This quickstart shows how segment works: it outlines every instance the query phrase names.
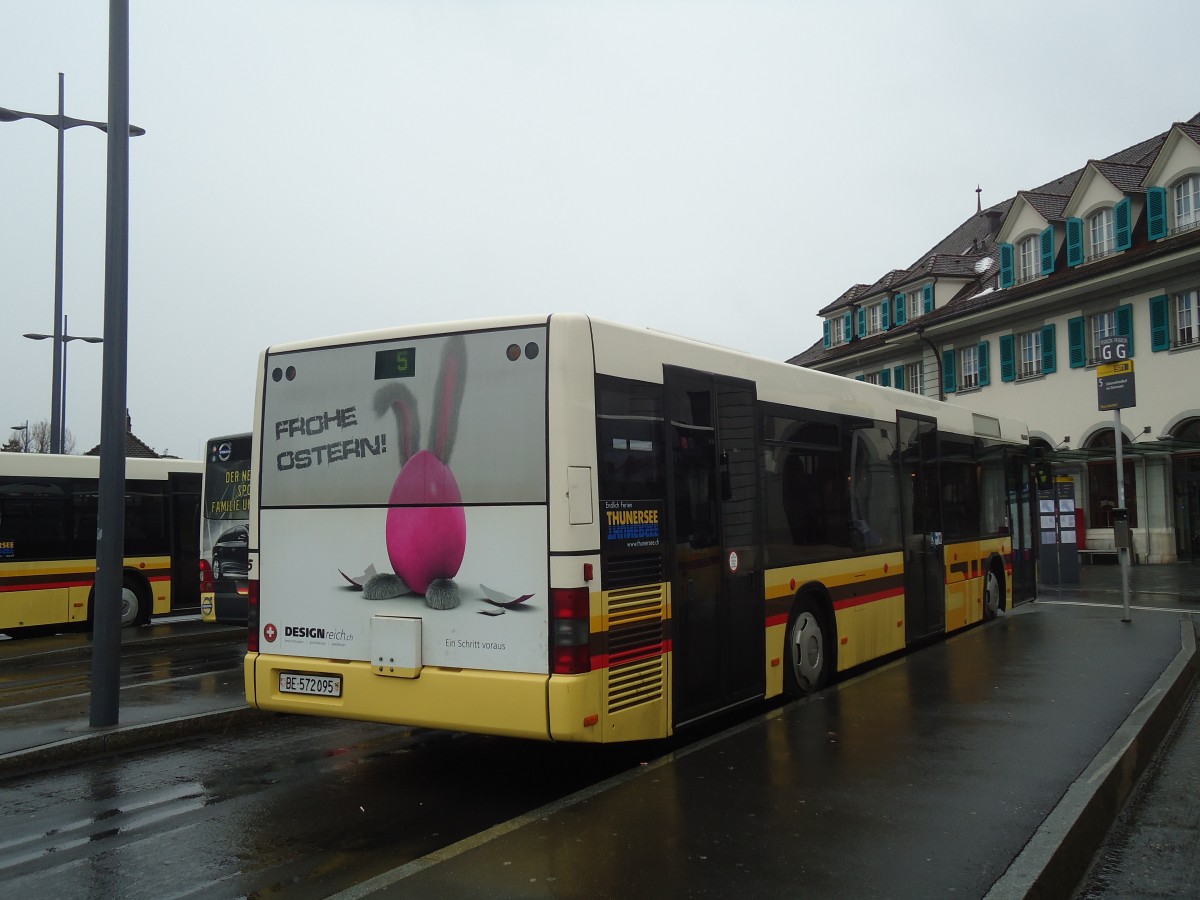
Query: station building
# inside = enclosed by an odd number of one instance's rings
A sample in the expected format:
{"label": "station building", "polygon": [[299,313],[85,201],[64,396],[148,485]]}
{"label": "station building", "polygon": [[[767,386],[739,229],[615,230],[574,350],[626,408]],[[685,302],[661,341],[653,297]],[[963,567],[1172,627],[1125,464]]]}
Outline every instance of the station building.
{"label": "station building", "polygon": [[[1200,118],[1200,113],[1164,132],[992,206],[981,208],[909,267],[892,270],[870,284],[856,284],[822,308],[823,338],[788,362],[1027,421],[1032,442],[1058,475],[1072,479],[1079,528],[1076,539],[1085,559],[1112,554],[1117,490],[1114,413],[1100,406],[1133,399],[1134,406],[1119,409],[1126,505],[1132,537],[1134,563],[1200,562]],[[1114,395],[1100,351],[1110,337],[1125,337],[1134,378]]]}

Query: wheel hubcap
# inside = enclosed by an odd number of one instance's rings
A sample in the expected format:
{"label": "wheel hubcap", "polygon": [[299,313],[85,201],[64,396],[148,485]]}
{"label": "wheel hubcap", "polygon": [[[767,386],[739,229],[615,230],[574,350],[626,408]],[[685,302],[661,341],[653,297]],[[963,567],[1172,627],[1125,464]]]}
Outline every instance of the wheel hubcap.
{"label": "wheel hubcap", "polygon": [[818,621],[810,612],[804,612],[797,618],[793,632],[792,663],[798,684],[805,691],[812,690],[819,681],[823,666],[823,636]]}
{"label": "wheel hubcap", "polygon": [[138,610],[138,605],[137,598],[133,591],[128,588],[123,588],[121,598],[121,626],[126,626],[131,625],[136,617]]}
{"label": "wheel hubcap", "polygon": [[998,580],[994,573],[989,573],[987,577],[986,588],[986,597],[985,602],[987,611],[989,615],[994,615],[998,612],[1000,604],[1000,590]]}

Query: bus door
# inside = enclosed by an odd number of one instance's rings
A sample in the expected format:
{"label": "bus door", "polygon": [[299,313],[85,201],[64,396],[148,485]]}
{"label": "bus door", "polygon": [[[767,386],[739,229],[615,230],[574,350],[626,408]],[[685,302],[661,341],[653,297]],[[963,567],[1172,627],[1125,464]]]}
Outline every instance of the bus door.
{"label": "bus door", "polygon": [[171,611],[198,609],[200,604],[198,568],[200,537],[200,508],[201,476],[190,473],[170,473],[168,478],[170,537],[171,567]]}
{"label": "bus door", "polygon": [[945,630],[944,571],[939,492],[936,421],[927,417],[900,413],[898,419],[902,522],[904,546],[904,572],[906,641],[911,642]]}
{"label": "bus door", "polygon": [[673,711],[676,725],[762,694],[764,688],[762,563],[758,549],[759,537],[756,394],[753,383],[668,367],[665,371],[669,458],[672,615],[673,623]]}

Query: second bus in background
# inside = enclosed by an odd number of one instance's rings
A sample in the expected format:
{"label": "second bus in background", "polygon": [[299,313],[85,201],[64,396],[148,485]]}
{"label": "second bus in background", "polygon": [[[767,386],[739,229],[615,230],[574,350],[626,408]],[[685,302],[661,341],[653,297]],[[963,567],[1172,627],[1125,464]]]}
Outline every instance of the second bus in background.
{"label": "second bus in background", "polygon": [[251,434],[246,433],[210,438],[207,443],[204,474],[200,555],[201,613],[204,621],[240,624],[247,620],[247,584],[249,495],[251,482]]}

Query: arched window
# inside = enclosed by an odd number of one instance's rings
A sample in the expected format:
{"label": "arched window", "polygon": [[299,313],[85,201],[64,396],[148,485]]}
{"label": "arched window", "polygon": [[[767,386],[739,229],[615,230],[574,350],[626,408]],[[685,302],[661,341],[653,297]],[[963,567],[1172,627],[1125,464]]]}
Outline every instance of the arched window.
{"label": "arched window", "polygon": [[1175,184],[1172,189],[1173,198],[1174,226],[1176,230],[1184,230],[1200,225],[1200,175],[1192,174],[1182,179]]}
{"label": "arched window", "polygon": [[1194,418],[1186,421],[1177,426],[1172,435],[1173,438],[1182,441],[1195,442],[1200,447],[1200,418]]}
{"label": "arched window", "polygon": [[1041,254],[1039,238],[1036,234],[1021,240],[1018,246],[1018,259],[1017,284],[1031,280],[1039,275]]}
{"label": "arched window", "polygon": [[1115,248],[1115,239],[1113,209],[1111,206],[1095,211],[1088,219],[1089,239],[1089,247],[1088,258],[1097,258],[1111,253]]}

